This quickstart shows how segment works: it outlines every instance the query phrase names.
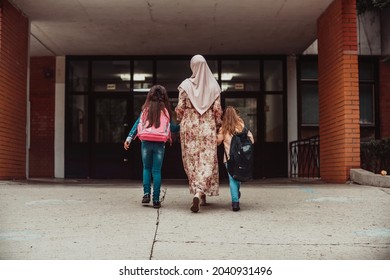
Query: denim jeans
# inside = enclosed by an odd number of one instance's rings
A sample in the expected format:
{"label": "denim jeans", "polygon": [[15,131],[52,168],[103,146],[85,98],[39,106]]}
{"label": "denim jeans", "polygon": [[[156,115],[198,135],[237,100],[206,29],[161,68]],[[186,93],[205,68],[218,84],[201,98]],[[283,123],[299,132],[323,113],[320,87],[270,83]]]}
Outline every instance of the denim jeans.
{"label": "denim jeans", "polygon": [[[232,202],[239,202],[239,196],[240,184],[242,183],[236,180],[227,172],[228,173],[229,181],[230,190]],[[226,169],[227,167],[227,163],[225,163]]]}
{"label": "denim jeans", "polygon": [[142,157],[143,165],[143,184],[144,194],[151,194],[151,180],[153,176],[153,202],[159,201],[160,197],[161,179],[161,170],[164,157],[165,149],[165,142],[160,142],[142,141],[141,148]]}

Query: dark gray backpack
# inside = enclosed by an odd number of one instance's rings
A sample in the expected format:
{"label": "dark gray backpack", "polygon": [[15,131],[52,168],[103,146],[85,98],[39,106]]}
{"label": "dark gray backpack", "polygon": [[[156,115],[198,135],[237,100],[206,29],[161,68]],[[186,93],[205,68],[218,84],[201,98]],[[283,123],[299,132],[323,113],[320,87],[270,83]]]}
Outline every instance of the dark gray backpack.
{"label": "dark gray backpack", "polygon": [[229,159],[227,162],[227,168],[228,172],[234,179],[238,181],[243,182],[249,181],[253,179],[253,145],[248,135],[248,129],[244,126],[243,132],[233,135],[231,142],[229,154]]}

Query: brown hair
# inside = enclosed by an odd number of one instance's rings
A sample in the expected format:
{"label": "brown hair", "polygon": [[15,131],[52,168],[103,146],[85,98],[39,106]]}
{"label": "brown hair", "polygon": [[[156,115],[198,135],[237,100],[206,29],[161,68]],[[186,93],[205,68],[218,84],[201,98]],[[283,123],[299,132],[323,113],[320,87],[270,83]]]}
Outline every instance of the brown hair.
{"label": "brown hair", "polygon": [[239,128],[237,129],[243,128],[244,124],[244,122],[240,116],[238,114],[235,108],[231,106],[227,106],[226,108],[223,116],[221,130],[223,134],[232,134],[232,135],[236,133],[236,129]]}
{"label": "brown hair", "polygon": [[162,111],[164,113],[165,109],[167,110],[169,115],[168,118],[171,119],[172,115],[172,110],[169,102],[168,95],[166,90],[163,86],[159,85],[153,85],[149,91],[144,104],[142,107],[142,110],[146,110],[147,114],[147,119],[149,126],[147,127],[155,126],[157,129],[160,125],[160,117]]}

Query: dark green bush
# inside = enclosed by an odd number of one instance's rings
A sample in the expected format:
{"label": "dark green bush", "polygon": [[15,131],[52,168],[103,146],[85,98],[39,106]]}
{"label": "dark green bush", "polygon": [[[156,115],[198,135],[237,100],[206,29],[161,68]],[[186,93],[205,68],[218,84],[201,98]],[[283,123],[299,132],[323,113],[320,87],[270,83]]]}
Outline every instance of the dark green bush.
{"label": "dark green bush", "polygon": [[374,173],[380,173],[381,170],[385,170],[390,174],[390,139],[383,139],[381,140],[373,140],[361,144],[361,168],[370,171]]}

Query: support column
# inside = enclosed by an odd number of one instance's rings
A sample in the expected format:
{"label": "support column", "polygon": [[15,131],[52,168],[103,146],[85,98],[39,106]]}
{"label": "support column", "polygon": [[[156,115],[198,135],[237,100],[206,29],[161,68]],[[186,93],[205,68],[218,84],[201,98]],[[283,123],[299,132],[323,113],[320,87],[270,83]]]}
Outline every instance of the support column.
{"label": "support column", "polygon": [[27,133],[26,129],[27,125],[27,81],[29,22],[27,17],[19,10],[12,5],[6,0],[0,1],[0,144],[0,179],[22,179],[26,178],[26,145]]}
{"label": "support column", "polygon": [[54,178],[54,147],[55,111],[56,61],[56,57],[52,56],[46,56],[44,57],[32,57],[30,60],[30,91],[31,113],[30,135],[29,166],[30,166],[29,173],[31,178]]}
{"label": "support column", "polygon": [[56,57],[56,76],[55,99],[55,126],[54,124],[55,131],[54,152],[55,150],[54,167],[55,165],[54,174],[55,178],[65,178],[65,114],[65,57]]}
{"label": "support column", "polygon": [[335,0],[320,17],[317,24],[318,32],[319,95],[320,157],[321,178],[328,182],[342,183],[348,181],[350,168],[360,168],[360,141],[358,67],[357,44],[357,23],[356,0]]}

